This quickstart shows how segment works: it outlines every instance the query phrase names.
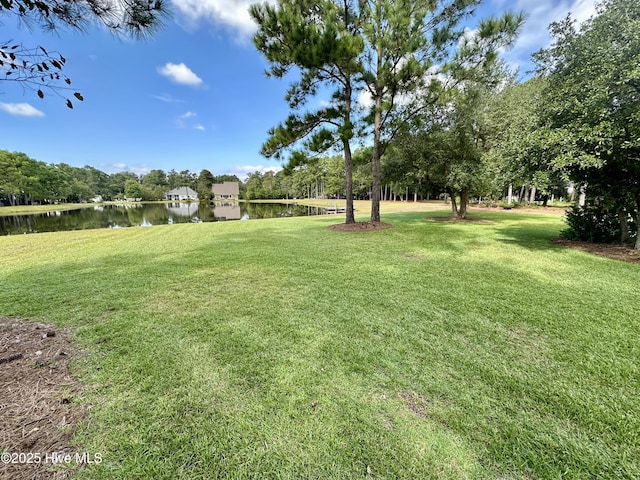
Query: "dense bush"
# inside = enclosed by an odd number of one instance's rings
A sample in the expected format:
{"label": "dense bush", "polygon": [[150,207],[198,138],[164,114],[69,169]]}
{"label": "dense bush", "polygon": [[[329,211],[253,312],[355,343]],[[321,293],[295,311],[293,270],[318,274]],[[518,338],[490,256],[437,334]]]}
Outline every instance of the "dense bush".
{"label": "dense bush", "polygon": [[[566,213],[566,221],[568,228],[562,232],[562,237],[572,240],[577,240],[602,243],[619,243],[621,238],[621,227],[619,219],[616,213],[600,205],[592,205],[583,207],[574,207]],[[630,216],[628,222],[630,240],[635,240],[636,230],[635,222]]]}
{"label": "dense bush", "polygon": [[508,204],[508,201],[503,199],[497,205],[503,209],[509,209],[518,208],[522,205],[516,200],[512,200],[512,202]]}

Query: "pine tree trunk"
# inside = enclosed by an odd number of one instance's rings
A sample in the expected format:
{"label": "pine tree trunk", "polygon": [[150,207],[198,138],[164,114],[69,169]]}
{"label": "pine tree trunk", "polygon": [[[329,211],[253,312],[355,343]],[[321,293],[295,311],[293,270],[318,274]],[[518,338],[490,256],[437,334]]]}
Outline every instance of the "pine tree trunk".
{"label": "pine tree trunk", "polygon": [[[375,99],[374,128],[373,133],[372,175],[372,184],[371,215],[370,219],[371,223],[380,222],[380,198],[381,182],[380,159],[381,154],[380,149],[382,121],[382,93],[380,88],[376,84]],[[382,71],[382,47],[378,44],[377,51],[377,72]]]}
{"label": "pine tree trunk", "polygon": [[345,223],[350,224],[355,223],[354,213],[353,190],[353,185],[352,174],[353,168],[352,153],[350,148],[349,139],[343,139],[344,152],[345,158],[346,195],[346,212]]}
{"label": "pine tree trunk", "polygon": [[374,120],[374,141],[372,159],[372,177],[373,181],[372,188],[371,211],[370,222],[380,222],[380,186],[381,182],[380,169],[380,148],[381,110],[381,102],[378,98],[376,102],[376,110]]}
{"label": "pine tree trunk", "polygon": [[529,203],[533,203],[535,202],[536,188],[535,186],[532,186],[530,192],[530,194]]}

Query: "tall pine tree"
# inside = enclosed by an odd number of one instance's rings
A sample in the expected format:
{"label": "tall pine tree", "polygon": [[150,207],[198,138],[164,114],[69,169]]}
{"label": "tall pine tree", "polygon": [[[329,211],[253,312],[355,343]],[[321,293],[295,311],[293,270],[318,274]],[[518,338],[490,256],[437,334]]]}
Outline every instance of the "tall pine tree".
{"label": "tall pine tree", "polygon": [[454,83],[459,84],[463,78],[477,75],[495,61],[498,48],[508,46],[515,40],[518,31],[524,20],[522,15],[505,14],[502,18],[484,20],[475,35],[470,39],[466,39],[465,30],[461,25],[463,20],[473,15],[476,7],[482,0],[360,0],[360,12],[365,45],[362,77],[371,100],[369,121],[372,126],[373,147],[372,160],[371,222],[380,222],[380,159],[392,139],[401,131],[408,126],[410,121],[437,102],[439,89],[432,88],[437,82],[433,73],[438,70],[454,78]]}
{"label": "tall pine tree", "polygon": [[[354,223],[351,140],[354,136],[353,101],[355,76],[359,71],[358,57],[364,46],[358,33],[356,12],[353,0],[282,0],[275,6],[265,4],[252,6],[249,11],[260,27],[254,37],[254,44],[270,63],[269,75],[280,79],[293,70],[299,71],[300,79],[291,84],[286,98],[292,111],[287,120],[269,131],[269,138],[261,148],[264,155],[279,158],[284,151],[292,150],[288,167],[293,168],[306,161],[308,154],[324,152],[338,145],[342,148],[345,160],[346,186],[346,223]],[[308,102],[322,89],[329,89],[331,100],[328,105],[315,108],[308,108]]]}

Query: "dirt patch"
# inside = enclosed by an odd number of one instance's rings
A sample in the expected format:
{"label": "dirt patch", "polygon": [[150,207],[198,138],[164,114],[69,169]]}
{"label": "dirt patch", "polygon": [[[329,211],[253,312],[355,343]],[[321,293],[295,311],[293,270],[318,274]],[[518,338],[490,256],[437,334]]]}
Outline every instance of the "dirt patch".
{"label": "dirt patch", "polygon": [[426,217],[427,220],[434,221],[450,222],[461,223],[496,223],[490,220],[478,218],[465,218],[451,217],[433,216],[431,217]]}
{"label": "dirt patch", "polygon": [[534,353],[540,353],[543,349],[545,343],[543,338],[533,333],[525,327],[515,327],[510,329],[509,330],[510,339],[513,343],[521,347],[525,347]]}
{"label": "dirt patch", "polygon": [[406,403],[407,407],[412,413],[421,418],[424,418],[426,415],[428,406],[431,402],[427,400],[421,395],[414,392],[403,392],[399,395]]}
{"label": "dirt patch", "polygon": [[[46,324],[30,322],[10,317],[0,317],[0,451],[2,458],[0,465],[0,478],[19,480],[24,479],[62,479],[70,477],[81,462],[76,462],[75,451],[70,445],[75,427],[86,411],[86,407],[78,403],[76,398],[82,387],[69,373],[68,363],[79,356],[80,351],[71,341],[71,335],[64,330]],[[74,457],[72,462],[55,464],[54,458],[60,459],[65,453]]]}
{"label": "dirt patch", "polygon": [[345,223],[328,226],[332,230],[343,231],[367,231],[380,230],[393,227],[393,225],[388,223],[382,222],[356,222],[354,223],[347,224]]}
{"label": "dirt patch", "polygon": [[614,244],[608,244],[569,240],[561,238],[553,239],[553,243],[574,249],[600,256],[632,263],[640,264],[640,250],[636,250],[629,246]]}

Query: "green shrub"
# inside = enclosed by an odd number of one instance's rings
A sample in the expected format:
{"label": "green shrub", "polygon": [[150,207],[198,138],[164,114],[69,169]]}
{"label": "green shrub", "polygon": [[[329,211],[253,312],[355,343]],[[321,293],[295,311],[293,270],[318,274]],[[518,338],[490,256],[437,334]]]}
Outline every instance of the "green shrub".
{"label": "green shrub", "polygon": [[498,203],[499,207],[506,209],[518,208],[520,206],[519,202],[515,201],[515,200],[511,202],[511,204],[508,203],[507,200],[503,200]]}
{"label": "green shrub", "polygon": [[[580,207],[575,206],[566,213],[566,222],[568,226],[561,234],[565,239],[585,241],[600,243],[616,243],[620,242],[621,236],[621,228],[619,219],[616,213],[600,205],[588,205],[590,206]],[[631,240],[634,240],[637,233],[635,223],[631,217],[628,221]]]}

